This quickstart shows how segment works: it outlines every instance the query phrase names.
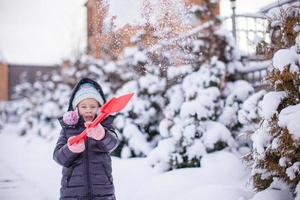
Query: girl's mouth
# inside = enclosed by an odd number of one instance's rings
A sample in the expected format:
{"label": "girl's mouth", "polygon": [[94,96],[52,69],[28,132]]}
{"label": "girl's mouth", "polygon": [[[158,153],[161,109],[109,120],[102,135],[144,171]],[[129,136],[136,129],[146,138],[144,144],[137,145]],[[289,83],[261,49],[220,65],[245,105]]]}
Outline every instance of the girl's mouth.
{"label": "girl's mouth", "polygon": [[91,116],[84,116],[85,121],[93,121],[93,118],[95,117]]}

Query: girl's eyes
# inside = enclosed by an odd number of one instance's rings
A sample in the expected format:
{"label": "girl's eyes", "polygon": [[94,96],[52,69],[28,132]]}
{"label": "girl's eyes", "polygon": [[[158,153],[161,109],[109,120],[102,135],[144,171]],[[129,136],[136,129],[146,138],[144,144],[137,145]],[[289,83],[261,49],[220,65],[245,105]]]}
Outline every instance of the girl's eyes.
{"label": "girl's eyes", "polygon": [[[85,109],[87,109],[89,107],[87,106],[80,106],[80,108]],[[89,108],[94,109],[98,107],[96,106],[90,106]]]}

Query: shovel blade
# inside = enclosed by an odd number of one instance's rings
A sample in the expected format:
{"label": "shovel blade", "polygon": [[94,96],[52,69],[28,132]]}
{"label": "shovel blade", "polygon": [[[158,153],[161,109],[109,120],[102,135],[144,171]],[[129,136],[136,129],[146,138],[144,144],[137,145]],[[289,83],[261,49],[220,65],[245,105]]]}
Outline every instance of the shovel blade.
{"label": "shovel blade", "polygon": [[125,108],[125,107],[128,103],[134,94],[135,93],[128,93],[130,94],[123,95],[119,97],[110,99],[106,104],[102,106],[101,112],[109,114],[112,113],[118,112]]}

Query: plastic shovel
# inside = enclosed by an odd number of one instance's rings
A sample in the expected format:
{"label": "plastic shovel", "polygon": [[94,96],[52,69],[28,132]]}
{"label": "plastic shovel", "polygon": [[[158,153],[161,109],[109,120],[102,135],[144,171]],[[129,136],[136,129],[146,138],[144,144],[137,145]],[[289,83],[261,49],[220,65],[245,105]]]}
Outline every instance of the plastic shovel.
{"label": "plastic shovel", "polygon": [[82,139],[86,139],[87,135],[87,130],[96,126],[101,122],[109,115],[113,113],[119,112],[123,109],[124,109],[134,94],[135,93],[128,93],[130,94],[123,95],[119,97],[114,97],[112,98],[108,101],[101,107],[99,109],[99,113],[100,113],[92,123],[90,123],[86,129],[77,136],[69,140],[69,144],[71,145],[81,140]]}

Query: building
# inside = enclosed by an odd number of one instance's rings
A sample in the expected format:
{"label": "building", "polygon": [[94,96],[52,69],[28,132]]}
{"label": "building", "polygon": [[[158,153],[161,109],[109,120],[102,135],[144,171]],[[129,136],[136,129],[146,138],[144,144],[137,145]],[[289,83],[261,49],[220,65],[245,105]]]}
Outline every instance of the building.
{"label": "building", "polygon": [[10,100],[12,99],[12,95],[14,91],[15,86],[24,82],[34,83],[42,74],[50,74],[52,71],[57,70],[58,66],[41,66],[33,65],[35,66],[27,65],[8,64],[4,62],[0,62],[0,101],[5,101]]}

